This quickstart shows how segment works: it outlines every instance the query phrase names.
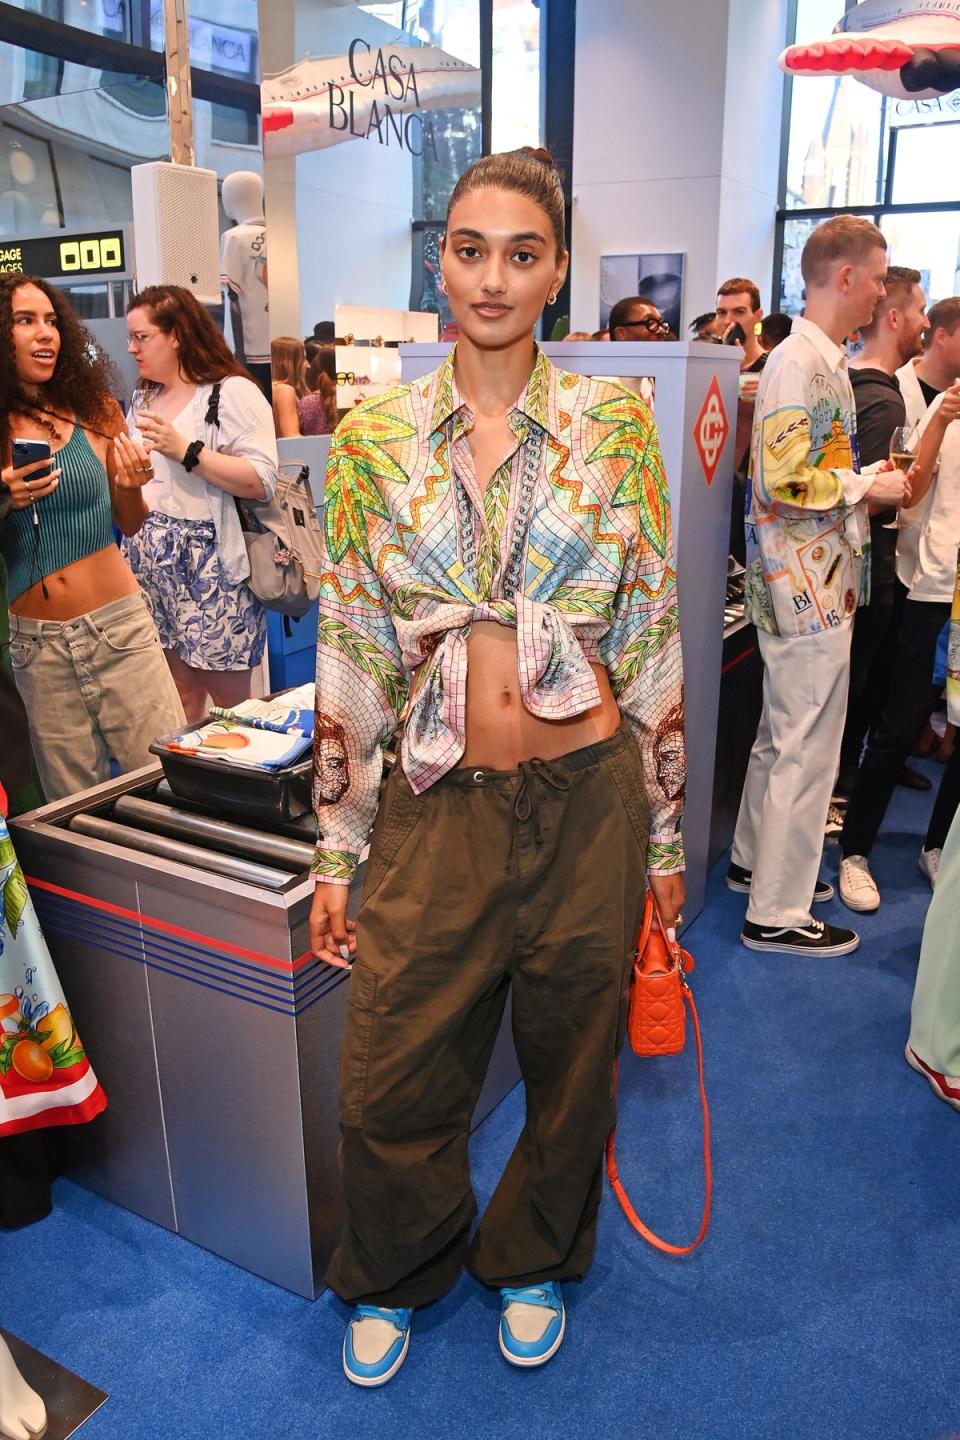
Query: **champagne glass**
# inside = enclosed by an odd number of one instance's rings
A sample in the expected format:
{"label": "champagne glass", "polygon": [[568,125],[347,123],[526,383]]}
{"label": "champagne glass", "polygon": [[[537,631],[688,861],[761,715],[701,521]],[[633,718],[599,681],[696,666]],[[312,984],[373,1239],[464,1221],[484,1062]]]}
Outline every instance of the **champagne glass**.
{"label": "champagne glass", "polygon": [[[905,475],[915,462],[918,437],[917,426],[904,425],[896,427],[891,436],[889,451],[890,462]],[[897,529],[899,522],[897,517],[891,522],[886,523],[882,528],[887,529]]]}
{"label": "champagne glass", "polygon": [[892,463],[896,468],[905,473],[910,469],[916,458],[917,431],[915,426],[904,425],[896,428],[892,433],[889,450],[889,457]]}

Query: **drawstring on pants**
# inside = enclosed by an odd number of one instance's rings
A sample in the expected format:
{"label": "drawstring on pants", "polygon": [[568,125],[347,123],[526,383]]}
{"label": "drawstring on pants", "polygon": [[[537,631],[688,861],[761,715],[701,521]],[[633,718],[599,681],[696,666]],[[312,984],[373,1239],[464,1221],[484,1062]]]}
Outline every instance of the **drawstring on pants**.
{"label": "drawstring on pants", "polygon": [[[534,756],[530,761],[519,761],[520,783],[514,803],[513,812],[515,822],[525,825],[532,819],[535,845],[544,843],[536,792],[530,783],[535,775],[557,791],[568,791],[571,783],[569,777],[546,761]],[[516,823],[511,831],[511,838],[506,867],[509,873],[513,859],[516,843]]]}

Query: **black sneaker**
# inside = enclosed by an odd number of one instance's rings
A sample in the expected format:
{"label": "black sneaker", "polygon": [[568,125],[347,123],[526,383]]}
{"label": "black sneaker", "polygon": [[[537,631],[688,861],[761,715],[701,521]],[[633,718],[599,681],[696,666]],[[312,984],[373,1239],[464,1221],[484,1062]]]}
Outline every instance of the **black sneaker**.
{"label": "black sneaker", "polygon": [[[752,879],[752,872],[735,864],[731,860],[725,879],[726,886],[736,892],[750,894]],[[812,898],[814,903],[825,903],[834,897],[834,887],[828,882],[818,879],[815,885],[815,890]]]}
{"label": "black sneaker", "polygon": [[814,921],[803,927],[780,927],[762,926],[745,920],[740,938],[744,945],[754,950],[794,954],[810,954],[828,957],[846,954],[856,949],[860,942],[859,935],[851,930]]}

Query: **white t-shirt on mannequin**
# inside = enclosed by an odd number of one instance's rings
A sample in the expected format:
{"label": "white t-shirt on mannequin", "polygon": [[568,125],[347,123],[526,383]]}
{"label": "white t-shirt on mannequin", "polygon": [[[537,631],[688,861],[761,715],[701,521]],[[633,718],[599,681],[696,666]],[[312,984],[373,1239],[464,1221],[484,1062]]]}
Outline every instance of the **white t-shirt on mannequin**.
{"label": "white t-shirt on mannequin", "polygon": [[221,241],[221,282],[228,291],[227,322],[231,343],[235,354],[247,364],[270,364],[269,306],[266,279],[267,248],[265,219],[255,219],[237,224],[223,234]]}

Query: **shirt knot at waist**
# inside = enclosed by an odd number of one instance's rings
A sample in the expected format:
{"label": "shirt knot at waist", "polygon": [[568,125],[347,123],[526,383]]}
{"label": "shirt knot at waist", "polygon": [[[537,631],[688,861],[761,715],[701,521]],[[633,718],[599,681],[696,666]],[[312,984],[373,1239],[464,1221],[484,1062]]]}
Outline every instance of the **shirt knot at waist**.
{"label": "shirt knot at waist", "polygon": [[[467,643],[471,626],[478,621],[491,621],[517,630],[519,692],[525,708],[537,718],[565,720],[602,703],[598,681],[569,621],[552,606],[520,596],[515,601],[497,600],[477,605],[452,603],[437,608],[427,618],[394,621],[405,664],[411,669],[424,665],[409,710],[402,743],[403,768],[413,791],[421,793],[458,763],[465,750],[466,728]],[[600,637],[610,625],[606,617],[578,616],[577,630],[587,637]]]}

